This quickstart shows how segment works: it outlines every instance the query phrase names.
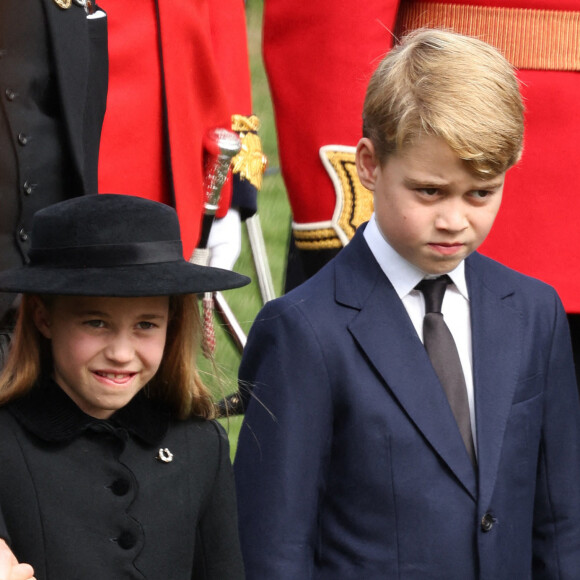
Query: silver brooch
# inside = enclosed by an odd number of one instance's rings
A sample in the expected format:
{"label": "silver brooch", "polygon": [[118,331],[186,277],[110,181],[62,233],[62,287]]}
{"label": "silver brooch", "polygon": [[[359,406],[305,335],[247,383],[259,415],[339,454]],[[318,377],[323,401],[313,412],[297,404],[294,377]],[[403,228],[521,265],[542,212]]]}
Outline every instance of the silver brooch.
{"label": "silver brooch", "polygon": [[173,455],[171,451],[167,448],[160,448],[158,454],[156,458],[157,459],[165,463],[170,463],[173,459]]}
{"label": "silver brooch", "polygon": [[91,14],[95,11],[91,0],[54,0],[55,3],[62,9],[66,10],[70,8],[73,2],[78,6],[83,8],[87,14]]}

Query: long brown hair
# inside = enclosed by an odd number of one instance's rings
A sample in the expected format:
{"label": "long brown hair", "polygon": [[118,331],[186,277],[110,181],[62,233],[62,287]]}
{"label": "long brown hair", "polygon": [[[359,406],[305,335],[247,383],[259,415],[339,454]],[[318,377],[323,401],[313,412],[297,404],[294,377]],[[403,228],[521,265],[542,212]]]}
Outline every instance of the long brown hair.
{"label": "long brown hair", "polygon": [[[201,380],[197,368],[197,359],[201,338],[201,324],[198,300],[194,294],[170,296],[169,309],[169,320],[165,350],[158,372],[144,388],[144,392],[150,399],[163,402],[169,406],[176,417],[180,419],[196,416],[212,419],[215,415],[215,406],[210,392]],[[50,342],[38,330],[34,321],[35,300],[40,300],[50,309],[51,296],[23,295],[9,356],[0,377],[0,406],[22,396],[34,386],[41,374],[51,375],[53,371],[51,348]]]}

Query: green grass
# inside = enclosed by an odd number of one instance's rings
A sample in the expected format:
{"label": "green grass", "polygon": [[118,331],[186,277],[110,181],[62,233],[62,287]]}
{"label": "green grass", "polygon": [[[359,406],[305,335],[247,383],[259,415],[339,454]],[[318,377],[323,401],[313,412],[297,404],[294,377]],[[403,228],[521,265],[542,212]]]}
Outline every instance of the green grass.
{"label": "green grass", "polygon": [[[253,111],[261,120],[260,136],[269,164],[258,199],[258,213],[262,228],[276,295],[280,295],[283,284],[290,220],[290,211],[284,186],[279,170],[276,135],[269,91],[261,57],[262,0],[248,0],[246,7],[253,97]],[[215,369],[200,356],[199,366],[204,380],[218,397],[223,393],[231,393],[237,389],[237,372],[240,360],[240,356],[224,331],[218,327],[216,333]],[[252,277],[252,283],[245,288],[223,292],[246,335],[262,304],[248,240],[244,227],[241,253],[234,270]],[[235,452],[242,417],[232,417],[221,421],[228,432],[233,456]]]}

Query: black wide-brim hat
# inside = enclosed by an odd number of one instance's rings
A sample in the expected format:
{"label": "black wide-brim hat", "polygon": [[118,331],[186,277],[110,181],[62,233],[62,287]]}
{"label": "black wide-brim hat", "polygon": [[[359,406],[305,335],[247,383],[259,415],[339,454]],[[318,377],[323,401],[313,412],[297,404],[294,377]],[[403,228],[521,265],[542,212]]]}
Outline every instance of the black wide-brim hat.
{"label": "black wide-brim hat", "polygon": [[31,236],[30,262],[24,266],[0,272],[0,291],[40,294],[125,297],[172,295],[209,292],[240,287],[251,282],[248,277],[227,270],[192,264],[184,259],[177,215],[172,208],[164,204],[133,196],[112,194],[84,195],[48,207],[34,214]]}

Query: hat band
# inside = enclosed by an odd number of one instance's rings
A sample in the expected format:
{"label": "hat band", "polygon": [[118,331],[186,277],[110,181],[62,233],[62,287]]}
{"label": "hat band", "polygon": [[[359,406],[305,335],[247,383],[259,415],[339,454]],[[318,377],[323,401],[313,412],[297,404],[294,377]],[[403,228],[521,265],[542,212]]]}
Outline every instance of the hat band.
{"label": "hat band", "polygon": [[55,248],[34,248],[29,251],[30,264],[34,266],[45,266],[49,265],[53,267],[94,268],[111,267],[150,264],[177,261],[183,260],[181,240],[172,240],[170,241],[140,242],[136,243],[82,246]]}

